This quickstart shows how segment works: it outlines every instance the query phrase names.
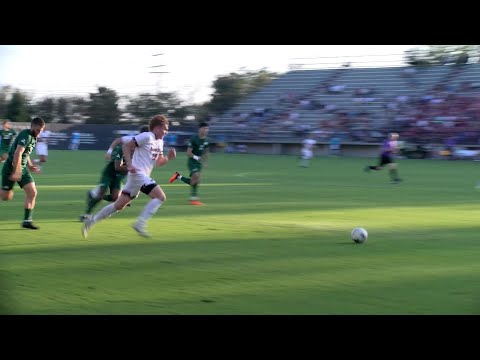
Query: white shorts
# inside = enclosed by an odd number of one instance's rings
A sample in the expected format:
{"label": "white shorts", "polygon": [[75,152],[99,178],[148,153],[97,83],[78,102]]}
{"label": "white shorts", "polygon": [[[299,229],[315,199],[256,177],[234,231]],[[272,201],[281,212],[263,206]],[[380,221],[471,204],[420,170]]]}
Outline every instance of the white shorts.
{"label": "white shorts", "polygon": [[156,184],[154,180],[148,176],[144,174],[140,173],[131,173],[129,172],[127,176],[127,181],[125,185],[122,190],[122,193],[129,195],[131,199],[135,198],[139,195],[140,189],[144,186],[148,186],[154,184]]}
{"label": "white shorts", "polygon": [[305,159],[311,159],[313,156],[313,152],[312,150],[302,149],[302,158]]}
{"label": "white shorts", "polygon": [[48,146],[47,144],[42,142],[38,142],[35,149],[37,156],[48,156]]}

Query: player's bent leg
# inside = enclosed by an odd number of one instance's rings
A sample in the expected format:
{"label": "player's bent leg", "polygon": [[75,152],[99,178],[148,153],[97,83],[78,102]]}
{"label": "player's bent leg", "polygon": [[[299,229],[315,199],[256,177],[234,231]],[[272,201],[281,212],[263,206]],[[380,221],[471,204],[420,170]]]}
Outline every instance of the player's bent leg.
{"label": "player's bent leg", "polygon": [[14,193],[12,189],[8,190],[6,190],[0,189],[0,198],[4,201],[9,201],[13,199],[13,197]]}
{"label": "player's bent leg", "polygon": [[166,196],[162,189],[155,183],[151,183],[151,184],[144,186],[142,191],[149,194],[147,195],[152,199],[145,206],[142,212],[133,226],[134,230],[140,235],[144,237],[150,237],[146,230],[146,224],[151,217],[156,213],[158,209],[166,200]]}
{"label": "player's bent leg", "polygon": [[32,209],[35,207],[36,199],[38,192],[37,190],[34,182],[30,182],[30,183],[23,185],[22,189],[23,189],[26,195],[24,204],[26,209]]}
{"label": "player's bent leg", "polygon": [[24,217],[23,221],[21,225],[24,228],[35,230],[39,229],[39,227],[33,224],[33,212],[35,205],[36,198],[38,193],[34,182],[29,182],[24,185],[23,181],[30,181],[23,178],[20,184],[26,195],[24,205]]}
{"label": "player's bent leg", "polygon": [[391,180],[391,183],[395,183],[396,184],[402,181],[403,180],[399,178],[397,168],[397,164],[393,162],[388,164],[388,167]]}
{"label": "player's bent leg", "polygon": [[201,177],[201,172],[197,171],[191,174],[191,194],[190,199],[189,201],[191,205],[203,205],[203,204],[199,199],[198,192],[198,188],[200,183]]}

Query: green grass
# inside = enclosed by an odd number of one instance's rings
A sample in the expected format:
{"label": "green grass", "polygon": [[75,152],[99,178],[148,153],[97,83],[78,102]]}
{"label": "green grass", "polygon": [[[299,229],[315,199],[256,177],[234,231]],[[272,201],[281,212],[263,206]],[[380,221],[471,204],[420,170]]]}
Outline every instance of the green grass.
{"label": "green grass", "polygon": [[[133,206],[96,225],[86,241],[81,237],[79,216],[84,211],[86,191],[97,183],[103,163],[103,151],[51,151],[44,173],[35,176],[39,192],[34,217],[41,231],[21,230],[24,193],[16,186],[13,202],[0,202],[0,312],[12,314],[480,314],[480,238],[477,233],[480,214],[480,191],[473,189],[479,174],[479,163],[464,161],[400,160],[399,169],[405,183],[389,185],[387,171],[366,173],[362,169],[366,163],[375,163],[376,159],[346,158],[316,158],[310,168],[299,168],[295,157],[234,154],[212,154],[200,188],[200,195],[206,206],[196,207],[187,204],[189,189],[183,182],[167,183],[172,171],[186,171],[185,153],[179,153],[176,161],[154,171],[153,176],[166,192],[167,200],[149,223],[150,239],[141,238],[130,227],[148,199],[143,195],[133,202]],[[360,225],[368,230],[369,238],[365,244],[354,244],[349,237],[351,229]]]}

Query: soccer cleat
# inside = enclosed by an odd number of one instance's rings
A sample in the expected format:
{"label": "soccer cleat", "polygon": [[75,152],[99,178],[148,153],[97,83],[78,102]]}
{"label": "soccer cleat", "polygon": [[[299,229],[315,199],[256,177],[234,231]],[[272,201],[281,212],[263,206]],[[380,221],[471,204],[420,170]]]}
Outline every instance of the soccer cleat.
{"label": "soccer cleat", "polygon": [[88,236],[88,232],[91,227],[93,224],[92,218],[88,217],[90,218],[85,219],[84,224],[81,229],[83,237],[86,239]]}
{"label": "soccer cleat", "polygon": [[177,172],[175,172],[171,177],[169,180],[169,183],[173,183],[177,178],[180,174]]}
{"label": "soccer cleat", "polygon": [[30,221],[24,221],[21,226],[24,228],[28,229],[37,230],[39,229],[39,227],[35,225]]}
{"label": "soccer cleat", "polygon": [[132,225],[133,228],[140,236],[145,237],[150,237],[150,236],[146,231],[144,227],[137,223],[136,223]]}
{"label": "soccer cleat", "polygon": [[201,205],[205,205],[203,203],[198,200],[190,200],[190,204],[193,205],[197,205],[197,206]]}
{"label": "soccer cleat", "polygon": [[391,181],[392,184],[397,184],[403,181],[401,180],[403,179],[398,178],[396,179]]}

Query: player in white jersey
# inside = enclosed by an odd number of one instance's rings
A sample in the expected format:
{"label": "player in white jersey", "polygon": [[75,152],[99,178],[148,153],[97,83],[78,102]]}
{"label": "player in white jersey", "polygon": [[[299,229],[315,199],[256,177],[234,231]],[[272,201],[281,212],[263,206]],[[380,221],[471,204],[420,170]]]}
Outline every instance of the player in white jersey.
{"label": "player in white jersey", "polygon": [[313,150],[316,145],[316,140],[313,139],[313,135],[309,135],[307,138],[302,141],[301,157],[300,166],[304,167],[308,167],[310,165],[310,161],[313,157]]}
{"label": "player in white jersey", "polygon": [[150,121],[149,125],[150,131],[139,134],[133,137],[130,141],[123,145],[123,151],[126,165],[129,172],[127,176],[127,181],[118,199],[112,204],[107,205],[91,218],[86,219],[82,228],[82,233],[85,239],[91,227],[99,221],[111,216],[115,213],[122,210],[134,199],[138,197],[140,190],[148,195],[151,199],[144,208],[133,227],[138,234],[147,237],[149,236],[145,229],[147,221],[155,214],[158,209],[166,200],[166,196],[162,189],[150,176],[152,171],[155,166],[162,166],[176,157],[176,152],[174,148],[170,148],[167,156],[163,156],[163,137],[168,133],[169,125],[167,118],[162,115],[156,115]]}
{"label": "player in white jersey", "polygon": [[38,166],[40,170],[42,165],[47,162],[48,152],[48,143],[51,132],[47,130],[46,130],[40,134],[37,138],[37,145],[35,149],[36,154],[38,158],[33,160],[34,163]]}

